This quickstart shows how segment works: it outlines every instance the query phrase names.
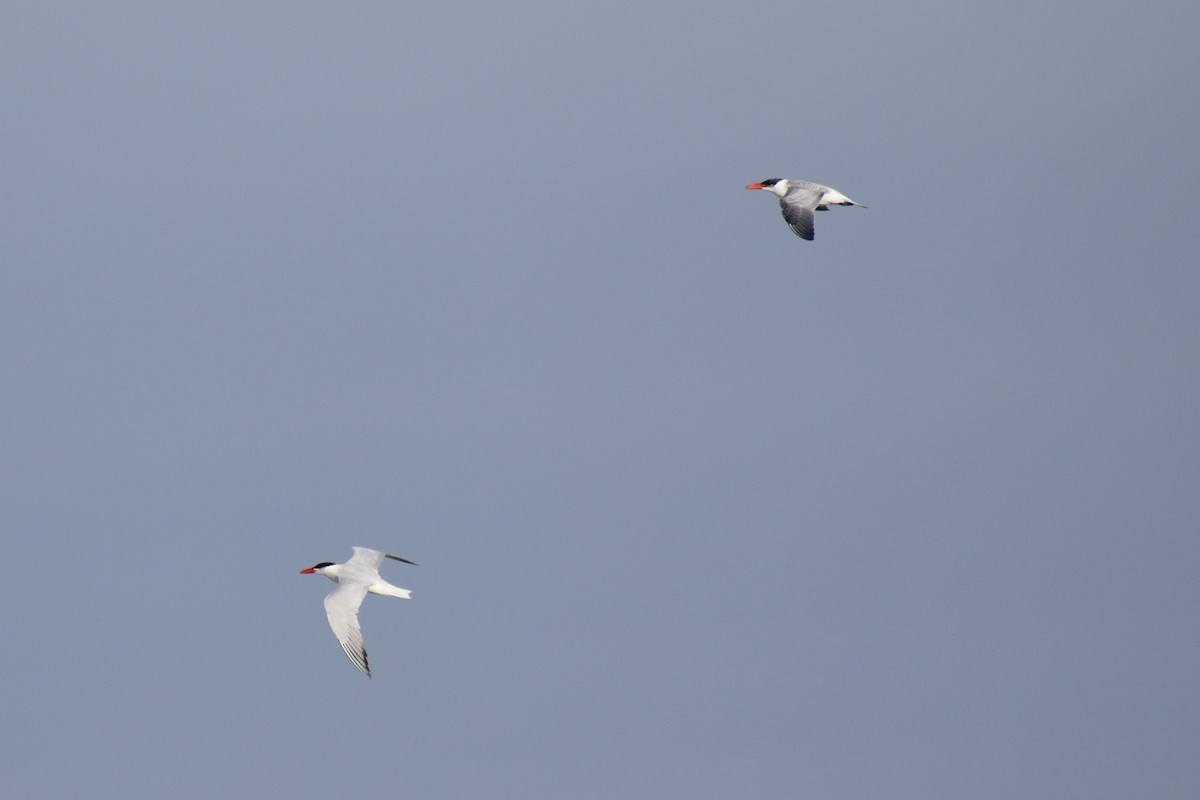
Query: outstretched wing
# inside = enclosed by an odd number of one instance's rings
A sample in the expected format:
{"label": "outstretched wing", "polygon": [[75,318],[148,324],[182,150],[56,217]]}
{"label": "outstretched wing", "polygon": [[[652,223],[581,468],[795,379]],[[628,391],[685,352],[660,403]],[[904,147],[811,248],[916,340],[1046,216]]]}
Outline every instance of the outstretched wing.
{"label": "outstretched wing", "polygon": [[377,570],[384,558],[398,561],[412,565],[417,564],[403,557],[368,548],[356,546],[352,547],[353,557],[346,563],[353,568],[363,567]]}
{"label": "outstretched wing", "polygon": [[363,568],[370,569],[377,569],[386,554],[381,551],[375,550],[368,548],[356,546],[352,547],[353,555],[345,564],[353,569]]}
{"label": "outstretched wing", "polygon": [[360,583],[339,583],[338,587],[325,598],[324,603],[330,627],[346,655],[365,676],[371,677],[367,656],[357,616],[358,610],[367,592],[367,585]]}
{"label": "outstretched wing", "polygon": [[787,205],[786,201],[781,201],[783,217],[795,234],[803,239],[811,241],[814,239],[814,209]]}
{"label": "outstretched wing", "polygon": [[814,239],[814,212],[819,204],[823,192],[819,189],[806,187],[791,191],[780,200],[781,211],[786,222],[797,236],[810,241]]}

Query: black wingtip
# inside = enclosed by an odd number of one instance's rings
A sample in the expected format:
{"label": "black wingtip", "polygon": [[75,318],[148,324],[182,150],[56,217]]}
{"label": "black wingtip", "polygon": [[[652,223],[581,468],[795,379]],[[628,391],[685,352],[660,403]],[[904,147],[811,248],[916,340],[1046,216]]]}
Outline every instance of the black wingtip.
{"label": "black wingtip", "polygon": [[394,560],[414,566],[418,566],[417,563],[405,558],[398,556],[390,554],[385,553],[386,558]]}

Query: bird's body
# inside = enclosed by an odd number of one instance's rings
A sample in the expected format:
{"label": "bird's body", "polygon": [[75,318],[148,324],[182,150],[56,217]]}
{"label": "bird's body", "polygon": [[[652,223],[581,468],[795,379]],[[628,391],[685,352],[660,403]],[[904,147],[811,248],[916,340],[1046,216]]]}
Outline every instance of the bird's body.
{"label": "bird's body", "polygon": [[394,586],[381,578],[378,569],[384,558],[412,564],[408,559],[364,547],[353,547],[353,557],[343,564],[324,562],[303,570],[300,574],[321,574],[338,584],[337,588],[325,597],[324,603],[330,627],[346,654],[359,670],[369,678],[371,674],[357,616],[358,610],[367,593],[410,600],[411,594],[409,590]]}
{"label": "bird's body", "polygon": [[802,180],[772,178],[747,185],[745,189],[770,191],[778,197],[784,219],[796,235],[810,241],[814,239],[814,212],[826,210],[832,205],[867,207],[852,200],[839,191],[827,186]]}

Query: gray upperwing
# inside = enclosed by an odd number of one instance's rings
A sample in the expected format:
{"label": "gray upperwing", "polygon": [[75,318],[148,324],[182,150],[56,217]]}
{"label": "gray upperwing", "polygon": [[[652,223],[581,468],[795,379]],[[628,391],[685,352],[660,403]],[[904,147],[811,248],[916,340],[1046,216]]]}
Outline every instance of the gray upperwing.
{"label": "gray upperwing", "polygon": [[818,207],[825,188],[814,184],[804,183],[791,189],[780,201],[782,213],[786,222],[799,237],[810,241],[814,239],[814,210]]}
{"label": "gray upperwing", "polygon": [[792,205],[781,199],[781,206],[783,217],[795,234],[803,239],[811,241],[814,239],[814,210],[808,207]]}

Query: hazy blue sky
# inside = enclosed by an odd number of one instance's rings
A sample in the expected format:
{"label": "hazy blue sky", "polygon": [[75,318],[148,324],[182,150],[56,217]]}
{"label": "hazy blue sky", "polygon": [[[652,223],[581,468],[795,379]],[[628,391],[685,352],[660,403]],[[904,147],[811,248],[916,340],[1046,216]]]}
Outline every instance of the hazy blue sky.
{"label": "hazy blue sky", "polygon": [[[744,798],[1195,798],[1200,791],[1200,191],[1200,7],[1195,3],[1076,3],[509,3],[8,3],[0,12],[0,341],[0,516],[6,551],[0,774],[11,798],[527,798],[697,800]],[[387,549],[422,565],[385,564],[386,578],[415,592],[411,603],[371,597],[360,615],[376,678],[366,681],[337,648],[320,605],[331,584],[298,569],[349,555],[351,544]],[[791,235],[773,198],[741,187],[779,175],[828,183],[870,207],[819,214],[815,243]]]}

